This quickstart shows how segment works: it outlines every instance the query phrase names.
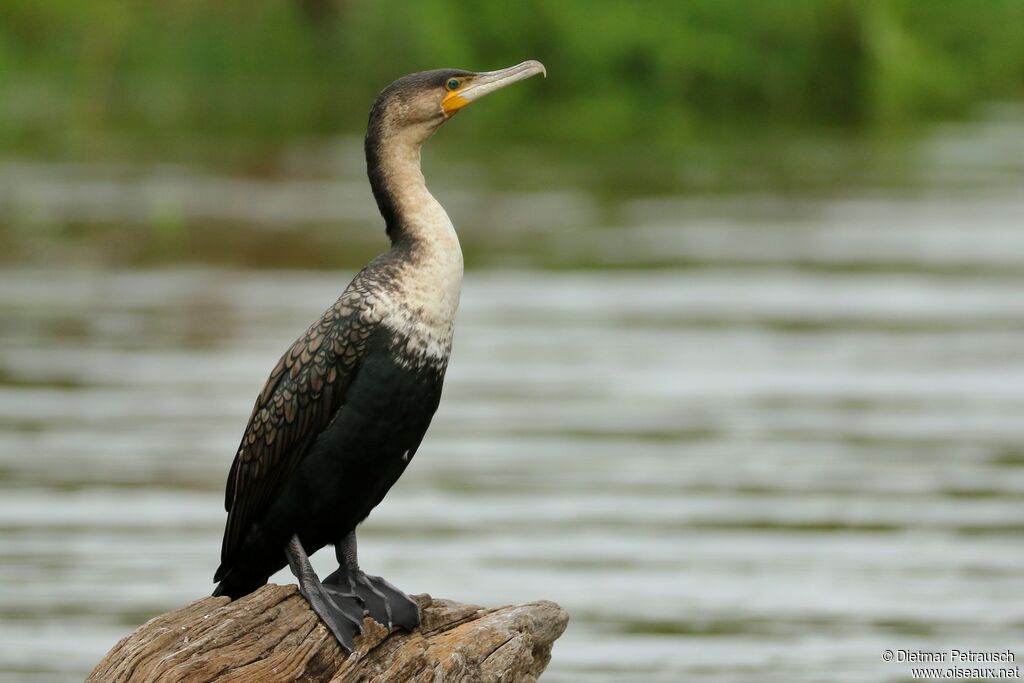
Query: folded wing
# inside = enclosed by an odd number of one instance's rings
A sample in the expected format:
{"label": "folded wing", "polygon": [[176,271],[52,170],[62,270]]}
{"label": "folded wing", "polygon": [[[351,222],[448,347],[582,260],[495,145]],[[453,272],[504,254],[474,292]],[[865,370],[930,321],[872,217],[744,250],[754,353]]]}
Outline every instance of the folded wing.
{"label": "folded wing", "polygon": [[260,520],[310,446],[344,405],[346,393],[364,356],[374,324],[365,313],[365,307],[358,291],[349,290],[284,354],[272,372],[257,400],[230,470],[226,487],[225,509],[229,512],[222,546],[221,565],[214,580],[220,580],[243,543],[252,525]]}

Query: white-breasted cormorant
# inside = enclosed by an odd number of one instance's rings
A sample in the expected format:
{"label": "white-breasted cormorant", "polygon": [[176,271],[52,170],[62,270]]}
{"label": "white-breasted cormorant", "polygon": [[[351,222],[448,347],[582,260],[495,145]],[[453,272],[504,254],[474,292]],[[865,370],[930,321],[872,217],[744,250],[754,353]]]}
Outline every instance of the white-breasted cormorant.
{"label": "white-breasted cormorant", "polygon": [[[228,475],[225,504],[228,514],[214,594],[240,598],[266,583],[270,575],[289,563],[308,602],[348,651],[361,628],[364,607],[374,619],[390,628],[414,629],[421,621],[417,603],[382,579],[364,574],[357,565],[355,528],[383,498],[414,456],[438,405],[450,351],[463,274],[463,259],[457,235],[445,210],[428,191],[420,167],[420,146],[447,120],[468,103],[512,83],[546,71],[540,62],[528,61],[508,69],[481,73],[449,69],[417,73],[397,80],[382,91],[371,108],[365,146],[370,185],[385,223],[392,246],[358,273],[334,305],[297,340],[276,365],[259,396]],[[321,583],[306,556],[333,543],[340,567]]]}

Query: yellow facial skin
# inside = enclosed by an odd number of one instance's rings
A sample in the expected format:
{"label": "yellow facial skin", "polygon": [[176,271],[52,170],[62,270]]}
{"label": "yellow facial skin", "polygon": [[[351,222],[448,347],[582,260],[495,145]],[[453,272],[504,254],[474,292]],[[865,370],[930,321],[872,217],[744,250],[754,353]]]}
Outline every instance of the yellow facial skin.
{"label": "yellow facial skin", "polygon": [[472,102],[518,81],[540,74],[546,75],[545,67],[539,61],[529,60],[512,67],[495,71],[483,72],[450,78],[445,84],[446,92],[442,100],[442,110],[446,118],[450,118],[461,109]]}
{"label": "yellow facial skin", "polygon": [[442,108],[446,117],[451,117],[462,108],[470,103],[470,100],[464,98],[460,94],[464,87],[464,83],[460,81],[460,85],[456,89],[448,91],[442,101]]}

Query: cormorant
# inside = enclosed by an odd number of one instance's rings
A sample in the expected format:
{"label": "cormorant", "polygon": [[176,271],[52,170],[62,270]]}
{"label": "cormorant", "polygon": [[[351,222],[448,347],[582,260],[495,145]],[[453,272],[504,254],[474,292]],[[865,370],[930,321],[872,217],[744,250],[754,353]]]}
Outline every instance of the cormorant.
{"label": "cormorant", "polygon": [[[419,607],[408,596],[379,577],[367,576],[357,565],[355,530],[399,478],[417,450],[438,405],[449,356],[463,273],[463,259],[457,235],[445,210],[428,191],[420,167],[420,146],[448,119],[470,102],[515,82],[546,71],[541,62],[529,61],[503,70],[479,73],[450,69],[422,72],[400,78],[381,91],[371,109],[365,143],[368,177],[392,246],[358,273],[338,299],[281,357],[258,397],[227,478],[225,505],[228,514],[214,594],[240,598],[261,586],[287,562],[297,578],[302,594],[348,652],[362,627],[364,609],[385,627],[412,630],[420,623]],[[340,568],[320,582],[307,557],[329,543],[334,545]]]}

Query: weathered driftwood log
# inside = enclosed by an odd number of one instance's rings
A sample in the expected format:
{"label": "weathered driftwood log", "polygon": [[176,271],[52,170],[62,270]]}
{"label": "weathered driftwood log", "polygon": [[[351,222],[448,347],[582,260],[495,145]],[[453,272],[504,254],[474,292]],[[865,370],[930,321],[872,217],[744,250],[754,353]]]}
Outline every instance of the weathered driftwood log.
{"label": "weathered driftwood log", "polygon": [[352,681],[384,683],[472,681],[534,681],[549,663],[553,642],[563,633],[569,615],[553,602],[539,602],[491,609],[415,595],[423,610],[423,624],[416,632],[387,634],[385,628],[367,617],[355,651],[348,657],[293,586],[267,585],[250,595],[229,604],[227,597],[208,597],[152,619],[117,644],[95,668],[86,683],[113,682],[123,683],[278,682],[291,681],[345,683]]}

